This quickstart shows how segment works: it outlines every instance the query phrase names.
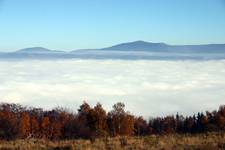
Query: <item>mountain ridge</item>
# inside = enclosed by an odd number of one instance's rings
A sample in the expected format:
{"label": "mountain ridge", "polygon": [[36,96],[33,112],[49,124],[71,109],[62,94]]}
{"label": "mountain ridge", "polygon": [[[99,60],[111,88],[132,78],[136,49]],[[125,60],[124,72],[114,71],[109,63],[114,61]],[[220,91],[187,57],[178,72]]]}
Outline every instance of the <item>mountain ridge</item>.
{"label": "mountain ridge", "polygon": [[96,49],[81,49],[69,52],[65,51],[53,50],[42,47],[33,47],[21,49],[13,52],[0,52],[0,59],[75,59],[112,59],[135,60],[139,59],[152,60],[206,60],[225,59],[225,44],[213,44],[191,45],[171,45],[163,43],[154,43],[142,41],[135,41],[133,42],[123,43],[115,45],[108,47]]}
{"label": "mountain ridge", "polygon": [[102,48],[102,50],[113,50],[111,49],[118,50],[126,50],[124,49],[139,50],[137,49],[141,50],[145,49],[156,48],[162,46],[162,47],[167,46],[168,46],[168,44],[162,43],[157,43],[142,41],[140,40],[138,41],[123,43],[111,46],[111,47]]}
{"label": "mountain ridge", "polygon": [[91,49],[80,49],[69,51],[70,52],[59,50],[52,50],[47,48],[41,47],[34,47],[24,48],[10,53],[15,53],[13,52],[20,53],[50,53],[54,52],[68,53],[72,53],[88,51],[93,51],[97,50],[102,51],[136,51],[155,52],[209,52],[207,53],[212,52],[224,52],[225,54],[225,44],[208,44],[188,45],[172,45],[160,42],[161,43],[156,43],[143,41],[139,40],[140,41],[137,41],[122,43],[103,48]]}
{"label": "mountain ridge", "polygon": [[171,45],[164,43],[154,43],[142,41],[136,41],[132,42],[124,43],[101,49],[102,50],[110,50],[129,51],[143,51],[160,52],[225,52],[225,44],[208,44],[190,45]]}

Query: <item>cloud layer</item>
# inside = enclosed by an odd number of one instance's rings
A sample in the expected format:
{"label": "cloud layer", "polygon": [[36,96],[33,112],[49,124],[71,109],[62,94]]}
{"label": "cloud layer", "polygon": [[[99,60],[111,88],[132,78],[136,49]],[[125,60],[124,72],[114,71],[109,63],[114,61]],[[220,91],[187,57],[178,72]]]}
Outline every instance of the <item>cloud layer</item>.
{"label": "cloud layer", "polygon": [[144,60],[134,61],[112,60],[59,60],[55,61],[51,60],[26,60],[22,61],[0,61],[0,102],[9,102],[25,104],[25,105],[43,107],[47,109],[58,106],[63,106],[75,110],[84,100],[93,105],[97,102],[101,102],[106,109],[110,110],[112,105],[120,100],[125,103],[127,109],[136,114],[146,116],[155,116],[169,114],[174,114],[177,112],[184,114],[192,114],[192,112],[216,109],[220,105],[225,103],[225,60],[211,61],[156,61]]}

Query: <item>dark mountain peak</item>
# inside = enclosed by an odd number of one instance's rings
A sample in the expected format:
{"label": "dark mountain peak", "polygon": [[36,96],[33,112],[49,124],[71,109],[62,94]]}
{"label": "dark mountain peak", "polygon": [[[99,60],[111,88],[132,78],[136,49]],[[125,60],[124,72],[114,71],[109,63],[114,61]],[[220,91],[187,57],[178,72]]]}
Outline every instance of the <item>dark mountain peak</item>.
{"label": "dark mountain peak", "polygon": [[124,51],[128,50],[127,51],[135,50],[135,51],[137,50],[142,51],[149,50],[153,48],[156,50],[166,48],[164,47],[168,46],[167,44],[163,43],[155,43],[143,41],[139,40],[139,41],[130,42],[126,43],[123,43],[116,45],[106,48],[103,48],[103,50],[124,50],[122,51],[126,50]]}
{"label": "dark mountain peak", "polygon": [[149,44],[147,45],[154,44],[160,44],[165,45],[163,44],[167,45],[166,44],[161,42],[159,43],[149,42],[141,40],[139,40],[135,41],[126,43],[123,44]]}
{"label": "dark mountain peak", "polygon": [[[117,44],[117,45],[168,45],[164,43],[154,43],[154,42],[141,41],[143,40],[133,41],[133,42],[121,43],[121,44]],[[116,46],[116,45],[115,46]]]}
{"label": "dark mountain peak", "polygon": [[138,41],[128,42],[123,44],[133,44],[131,43],[136,44],[148,44],[152,42],[141,41],[143,40],[136,40]]}

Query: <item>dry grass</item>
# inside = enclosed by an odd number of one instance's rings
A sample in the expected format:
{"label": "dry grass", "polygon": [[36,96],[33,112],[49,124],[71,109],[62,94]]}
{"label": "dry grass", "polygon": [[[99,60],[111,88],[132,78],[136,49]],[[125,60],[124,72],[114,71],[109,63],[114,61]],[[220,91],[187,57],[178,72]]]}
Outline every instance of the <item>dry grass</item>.
{"label": "dry grass", "polygon": [[207,134],[185,135],[176,134],[172,135],[165,135],[161,136],[155,135],[143,137],[126,137],[106,138],[96,139],[95,141],[85,140],[68,140],[54,141],[31,139],[27,140],[5,141],[0,141],[0,150],[196,150],[194,149],[201,150],[216,150],[218,149],[225,150],[225,133],[205,133]]}

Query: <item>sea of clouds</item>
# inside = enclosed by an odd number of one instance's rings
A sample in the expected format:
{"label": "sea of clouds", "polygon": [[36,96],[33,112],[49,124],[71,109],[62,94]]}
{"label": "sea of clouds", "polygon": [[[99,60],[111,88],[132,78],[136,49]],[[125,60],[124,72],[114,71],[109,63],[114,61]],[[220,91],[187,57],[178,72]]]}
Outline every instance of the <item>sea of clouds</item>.
{"label": "sea of clouds", "polygon": [[146,117],[153,116],[162,116],[166,114],[176,114],[176,112],[186,115],[192,115],[194,112],[217,109],[221,104],[225,104],[225,60],[199,61],[172,61],[130,60],[83,60],[73,59],[69,60],[0,60],[0,102],[17,103],[29,106],[41,107],[48,109],[59,106],[62,106],[75,111],[85,100],[93,106],[99,101],[107,110],[111,110],[113,104],[117,102],[124,102],[127,110],[136,115],[142,115]]}

